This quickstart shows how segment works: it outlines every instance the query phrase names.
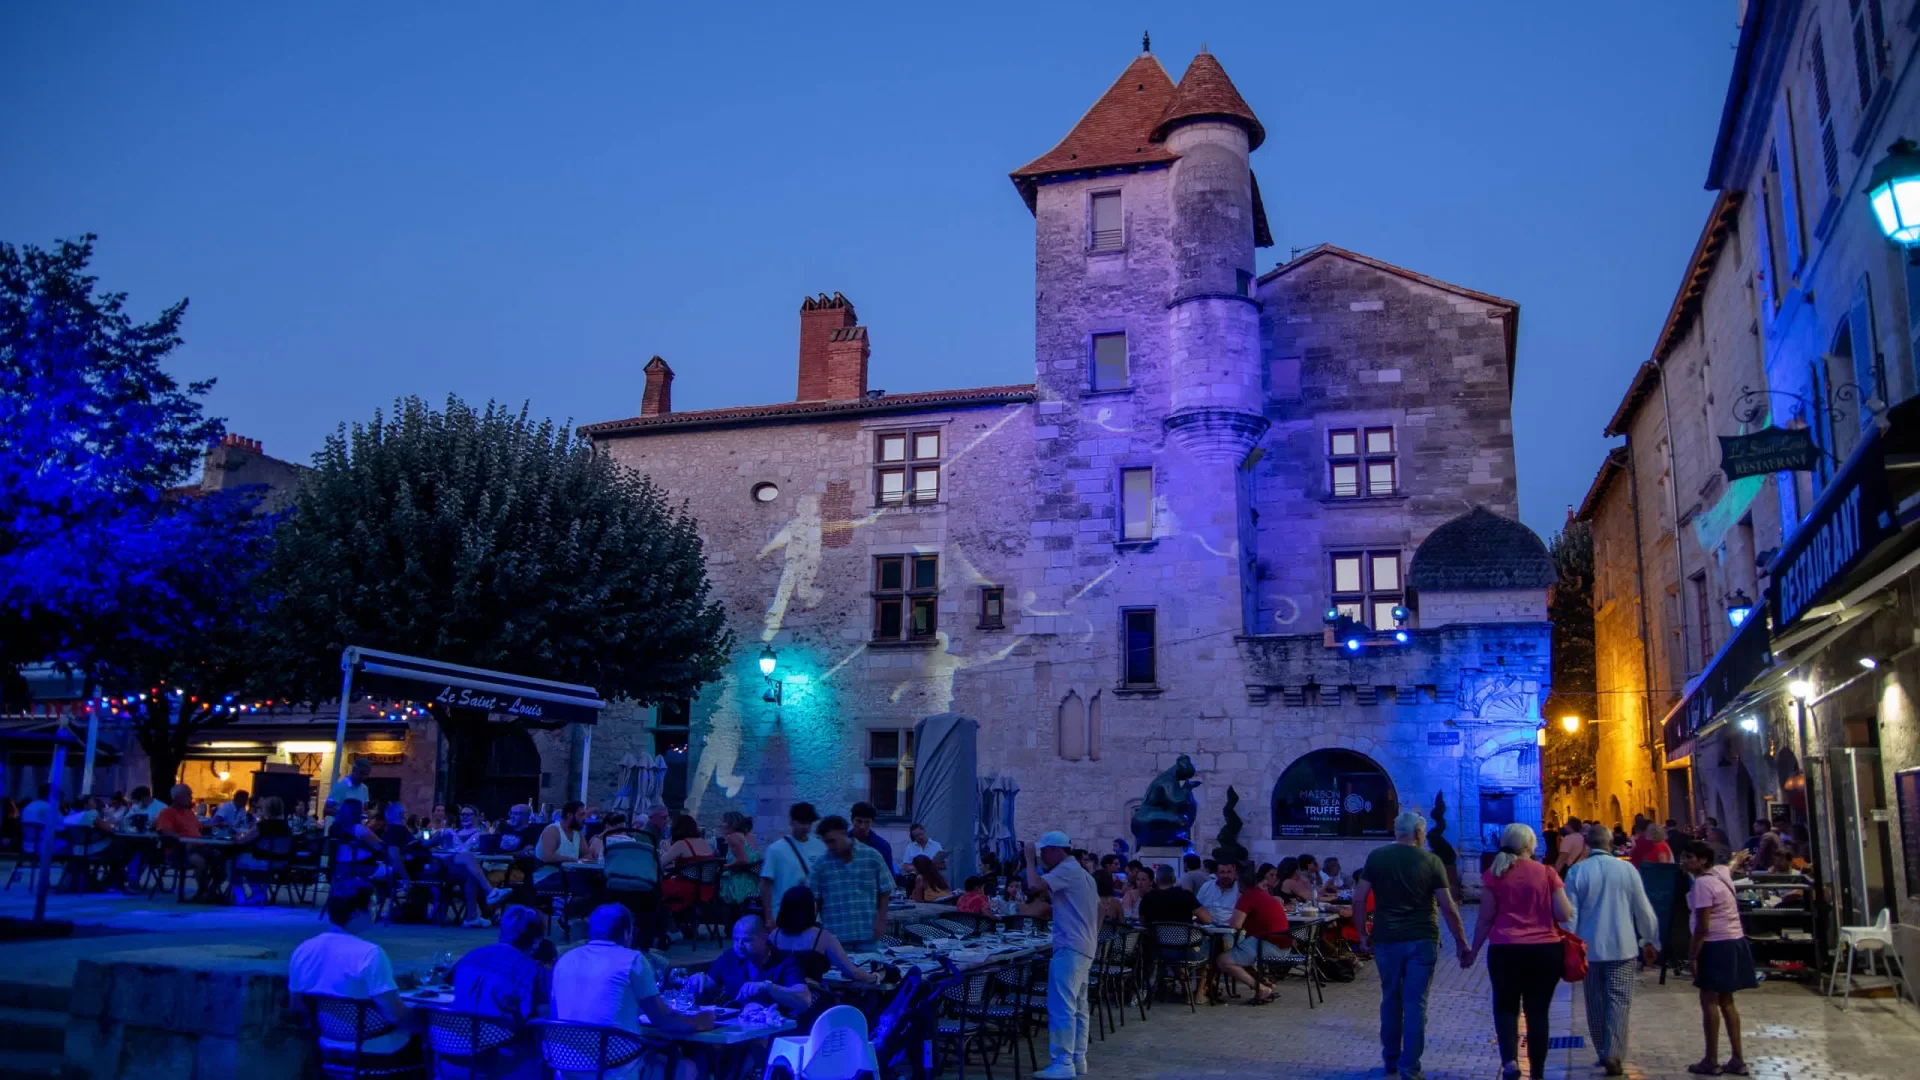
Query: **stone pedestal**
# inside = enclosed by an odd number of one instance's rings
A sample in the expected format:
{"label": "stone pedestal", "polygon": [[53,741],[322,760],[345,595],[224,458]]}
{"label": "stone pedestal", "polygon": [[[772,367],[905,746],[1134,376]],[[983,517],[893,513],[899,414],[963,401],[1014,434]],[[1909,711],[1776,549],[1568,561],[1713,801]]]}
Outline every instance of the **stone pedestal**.
{"label": "stone pedestal", "polygon": [[1184,872],[1183,859],[1186,851],[1180,847],[1168,846],[1142,846],[1136,850],[1134,857],[1149,868],[1156,869],[1161,864],[1172,865],[1177,876]]}
{"label": "stone pedestal", "polygon": [[240,946],[203,946],[191,948],[160,948],[111,953],[81,960],[75,973],[65,1051],[67,1076],[94,1078],[140,1077],[144,1080],[213,1080],[238,1076],[291,1077],[307,1075],[315,1047],[289,1006],[285,957],[277,949]]}

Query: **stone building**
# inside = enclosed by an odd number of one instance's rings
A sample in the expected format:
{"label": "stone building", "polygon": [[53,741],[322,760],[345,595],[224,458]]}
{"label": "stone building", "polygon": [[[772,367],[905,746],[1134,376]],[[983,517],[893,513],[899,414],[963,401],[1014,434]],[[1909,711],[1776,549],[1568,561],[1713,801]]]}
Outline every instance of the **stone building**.
{"label": "stone building", "polygon": [[[1456,844],[1475,855],[1483,826],[1539,818],[1537,731],[1550,660],[1544,594],[1554,575],[1541,541],[1519,524],[1510,418],[1518,305],[1327,245],[1256,277],[1255,248],[1272,242],[1251,159],[1267,133],[1213,55],[1197,55],[1178,84],[1143,52],[1054,148],[1011,175],[1035,223],[1036,358],[1032,384],[898,395],[868,389],[869,336],[847,297],[822,294],[801,304],[796,400],[690,412],[671,410],[671,366],[658,356],[646,365],[640,415],[584,428],[603,450],[689,502],[707,544],[709,572],[743,642],[732,671],[688,705],[639,724],[603,723],[594,742],[594,791],[610,790],[621,753],[685,753],[685,806],[706,816],[736,806],[773,825],[795,797],[837,808],[867,798],[897,825],[911,813],[913,725],[948,710],[979,721],[979,771],[1013,776],[1022,836],[1059,826],[1092,848],[1123,836],[1147,781],[1188,753],[1203,783],[1196,843],[1210,848],[1231,785],[1254,852],[1359,855],[1385,835],[1395,806],[1426,808],[1444,794]],[[778,657],[773,688],[755,666],[764,648]]]}
{"label": "stone building", "polygon": [[[1920,650],[1916,650],[1915,570],[1920,564],[1920,478],[1907,466],[1920,441],[1920,257],[1885,238],[1865,195],[1871,173],[1897,139],[1920,134],[1920,93],[1914,82],[1920,19],[1881,0],[1752,0],[1744,6],[1732,80],[1710,161],[1707,187],[1719,193],[1650,361],[1639,369],[1606,433],[1626,439],[1605,461],[1581,512],[1595,527],[1601,800],[1694,823],[1715,817],[1736,845],[1764,818],[1794,837],[1796,851],[1832,890],[1833,910],[1849,923],[1870,921],[1882,907],[1911,922],[1920,890]],[[1785,455],[1738,467],[1762,434]]]}

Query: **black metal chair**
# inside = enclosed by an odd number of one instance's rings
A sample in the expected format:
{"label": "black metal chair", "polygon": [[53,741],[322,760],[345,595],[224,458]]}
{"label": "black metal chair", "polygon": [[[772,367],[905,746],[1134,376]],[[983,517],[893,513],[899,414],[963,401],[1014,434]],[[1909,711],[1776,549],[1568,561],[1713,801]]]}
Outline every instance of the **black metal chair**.
{"label": "black metal chair", "polygon": [[1320,926],[1314,926],[1306,930],[1304,944],[1301,935],[1288,934],[1288,944],[1284,945],[1258,941],[1253,971],[1256,977],[1275,985],[1295,969],[1300,971],[1306,983],[1307,998],[1310,1009],[1316,1007],[1316,995],[1323,1002],[1324,992],[1316,962],[1317,943],[1314,936],[1320,932]]}
{"label": "black metal chair", "polygon": [[428,1010],[427,1044],[435,1080],[495,1080],[520,1066],[522,1062],[502,1052],[514,1044],[521,1034],[514,1025],[499,1017],[437,1009]]}
{"label": "black metal chair", "polygon": [[[16,878],[24,872],[28,875],[28,888],[34,888],[39,870],[39,848],[42,826],[36,823],[21,823],[22,835],[20,856],[15,862],[4,889],[10,889]],[[65,860],[56,850],[49,863],[49,869],[60,868]]]}
{"label": "black metal chair", "polygon": [[112,847],[112,835],[89,825],[62,825],[57,834],[55,856],[63,860],[62,887],[71,886],[75,892],[84,891],[89,884],[100,885],[107,872],[109,853]]}
{"label": "black metal chair", "polygon": [[172,889],[177,902],[185,902],[185,885],[189,875],[193,872],[186,846],[173,836],[159,835],[158,840],[159,849],[156,856],[150,863],[148,874],[148,898],[152,898],[166,886],[167,875],[171,874],[173,881]]}
{"label": "black metal chair", "polygon": [[693,893],[692,903],[676,916],[689,940],[697,940],[699,928],[707,928],[715,941],[725,940],[726,928],[722,925],[724,916],[719,899],[719,883],[726,860],[717,856],[680,861],[670,868],[668,875],[670,880],[690,883]]}
{"label": "black metal chair", "polygon": [[1039,1068],[1034,1036],[1046,1032],[1048,1020],[1047,1003],[1048,960],[1042,956],[1022,961],[1016,961],[993,969],[992,976],[996,993],[986,1010],[988,1017],[1005,1029],[1016,1079],[1021,1073],[1017,1041],[1025,1041],[1029,1068],[1036,1072]]}
{"label": "black metal chair", "polygon": [[550,1069],[574,1073],[590,1073],[598,1080],[602,1080],[609,1071],[620,1069],[657,1050],[638,1034],[619,1027],[541,1019],[530,1024],[536,1034],[543,1059]]}
{"label": "black metal chair", "polygon": [[934,1032],[934,1076],[944,1072],[950,1062],[957,1065],[959,1077],[964,1080],[969,1062],[977,1058],[987,1077],[992,1078],[992,1066],[1009,1039],[1009,1029],[1001,1025],[989,1011],[994,991],[993,970],[977,969],[948,978],[939,985],[940,1014],[936,1020]]}
{"label": "black metal chair", "polygon": [[373,1001],[314,993],[301,994],[320,1040],[321,1074],[324,1080],[426,1080],[425,1064],[413,1043],[406,1050],[392,1054],[368,1053],[364,1045],[370,1040],[393,1033],[398,1030]]}
{"label": "black metal chair", "polygon": [[1171,981],[1177,980],[1182,997],[1190,1005],[1190,1012],[1197,1011],[1198,994],[1204,982],[1211,957],[1209,935],[1197,926],[1187,923],[1153,923],[1146,928],[1152,937],[1155,971],[1152,991],[1157,992]]}
{"label": "black metal chair", "polygon": [[1109,1027],[1113,1027],[1117,1018],[1118,1026],[1125,1026],[1125,1011],[1129,1004],[1137,1005],[1143,1023],[1146,1018],[1144,1000],[1146,996],[1142,982],[1142,930],[1124,926],[1115,928],[1103,944],[1103,948],[1092,968],[1093,989]]}

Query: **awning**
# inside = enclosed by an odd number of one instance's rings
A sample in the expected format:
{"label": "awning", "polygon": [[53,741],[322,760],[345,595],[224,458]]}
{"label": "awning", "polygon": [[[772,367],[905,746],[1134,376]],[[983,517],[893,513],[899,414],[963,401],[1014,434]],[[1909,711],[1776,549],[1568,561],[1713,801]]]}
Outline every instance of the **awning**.
{"label": "awning", "polygon": [[1669,759],[1688,754],[1686,743],[1730,706],[1756,678],[1766,671],[1772,661],[1767,623],[1764,617],[1752,617],[1729,639],[1702,674],[1688,688],[1682,699],[1667,715],[1663,722],[1663,739]]}
{"label": "awning", "polygon": [[416,701],[505,715],[538,727],[556,727],[566,724],[596,724],[599,712],[607,706],[592,687],[533,678],[357,647],[350,648],[354,685],[387,692]]}

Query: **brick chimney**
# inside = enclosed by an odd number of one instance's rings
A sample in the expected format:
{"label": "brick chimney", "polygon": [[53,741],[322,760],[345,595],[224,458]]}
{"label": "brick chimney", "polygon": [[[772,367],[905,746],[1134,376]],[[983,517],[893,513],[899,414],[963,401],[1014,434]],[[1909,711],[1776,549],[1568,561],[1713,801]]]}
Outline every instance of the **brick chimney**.
{"label": "brick chimney", "polygon": [[851,302],[838,292],[829,297],[825,293],[805,299],[801,309],[800,344],[797,401],[854,399],[865,396],[869,347],[866,329],[857,325],[857,315]]}
{"label": "brick chimney", "polygon": [[644,366],[645,386],[640,416],[648,417],[670,413],[670,394],[674,373],[661,356],[656,355]]}

